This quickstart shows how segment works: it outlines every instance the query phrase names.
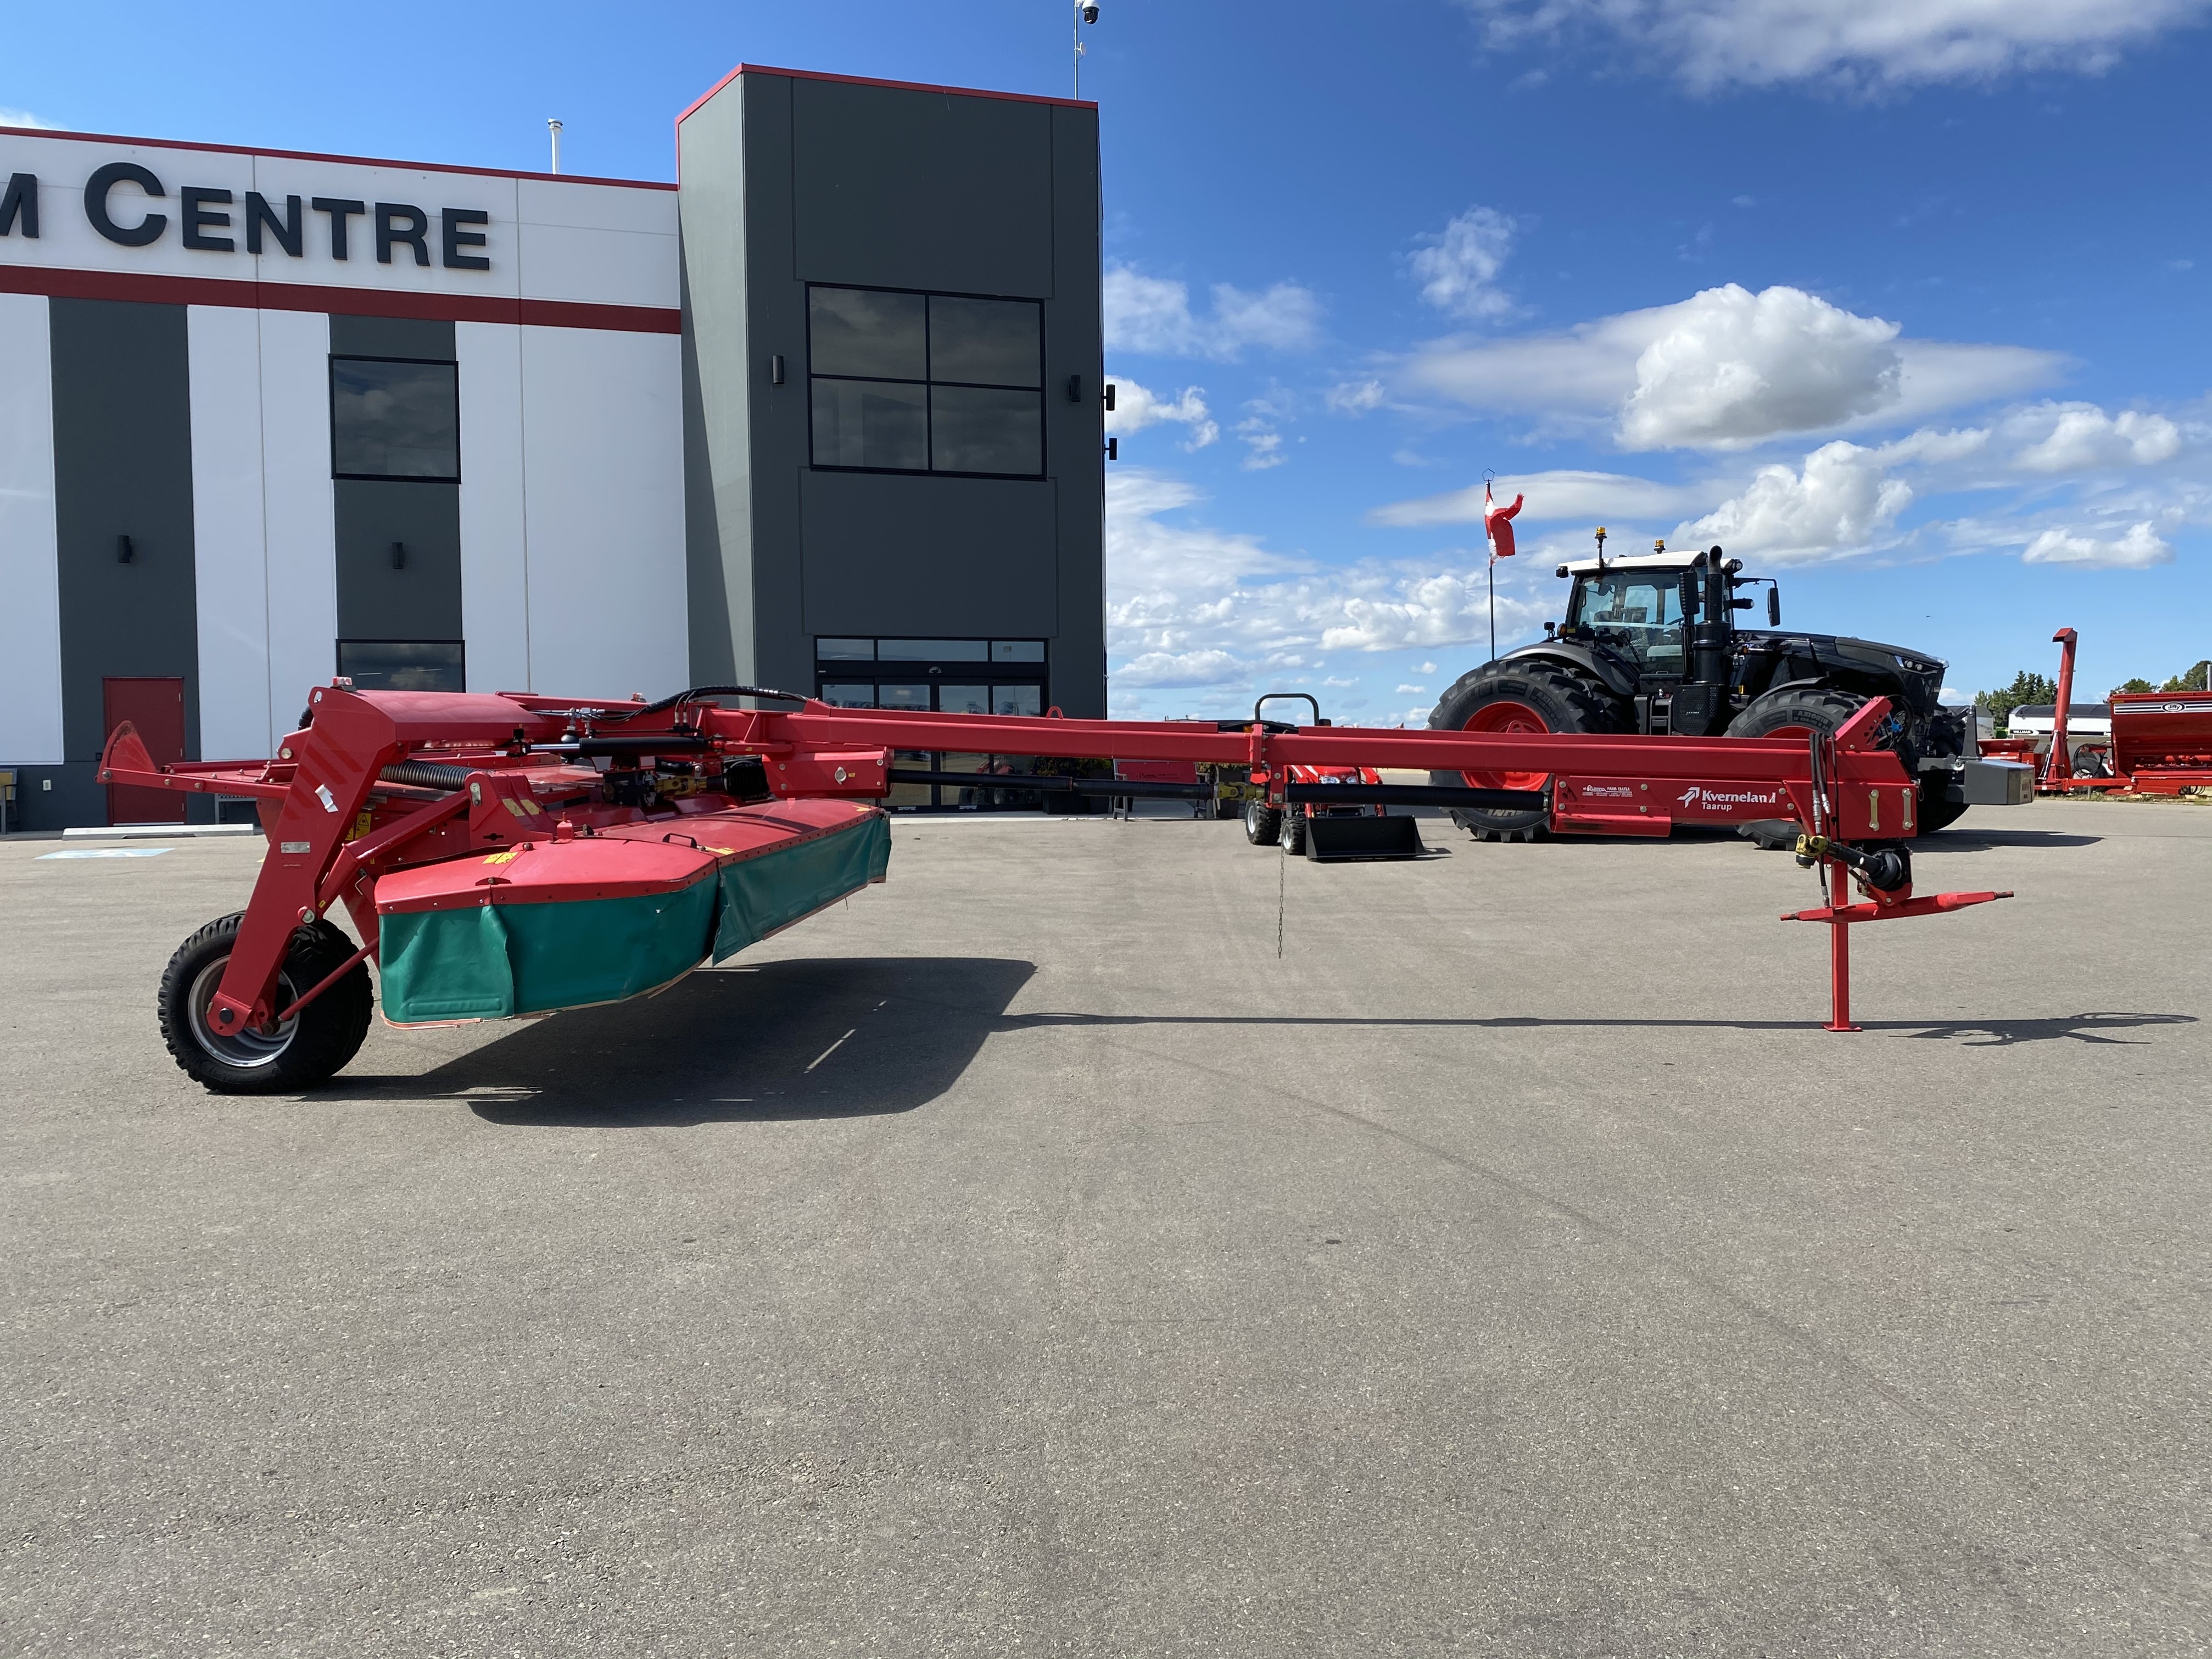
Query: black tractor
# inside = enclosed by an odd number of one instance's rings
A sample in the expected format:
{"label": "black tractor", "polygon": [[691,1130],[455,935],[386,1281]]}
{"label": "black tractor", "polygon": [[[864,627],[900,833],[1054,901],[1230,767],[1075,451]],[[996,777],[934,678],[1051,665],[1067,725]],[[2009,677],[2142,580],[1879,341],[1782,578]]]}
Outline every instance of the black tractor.
{"label": "black tractor", "polygon": [[[1717,546],[1701,553],[1606,558],[1601,557],[1559,565],[1556,574],[1573,580],[1564,623],[1547,625],[1547,638],[1466,673],[1439,698],[1428,720],[1431,729],[1772,737],[1835,732],[1869,698],[1885,696],[1893,705],[1881,739],[1920,781],[1919,831],[1942,830],[1967,809],[1966,763],[1975,753],[1966,712],[1938,706],[1946,664],[1922,653],[1852,638],[1783,631],[1778,586],[1769,578],[1749,577]],[[1533,840],[1548,826],[1548,810],[1459,810],[1451,816],[1481,841]],[[1435,774],[1436,783],[1534,790],[1548,787],[1540,775]],[[1755,604],[1739,589],[1765,584],[1766,629],[1738,629],[1735,616]]]}

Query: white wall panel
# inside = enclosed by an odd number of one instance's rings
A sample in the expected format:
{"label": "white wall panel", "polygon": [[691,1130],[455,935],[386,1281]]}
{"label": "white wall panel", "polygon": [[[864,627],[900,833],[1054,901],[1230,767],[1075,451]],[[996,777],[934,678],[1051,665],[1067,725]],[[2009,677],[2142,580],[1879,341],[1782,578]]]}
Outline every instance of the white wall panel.
{"label": "white wall panel", "polygon": [[529,590],[526,520],[521,330],[513,325],[465,323],[455,325],[459,382],[462,483],[459,490],[462,597],[468,690],[484,692],[531,689],[532,684],[529,629]]}
{"label": "white wall panel", "polygon": [[0,294],[0,764],[54,764],[64,759],[49,301],[40,295]]}
{"label": "white wall panel", "polygon": [[536,690],[616,698],[638,692],[657,698],[688,684],[688,640],[679,344],[677,337],[526,326],[522,334],[531,646]]}
{"label": "white wall panel", "polygon": [[[17,131],[0,135],[0,179],[20,171],[40,178],[40,237],[0,237],[0,264],[450,296],[468,301],[532,297],[671,308],[678,304],[675,191],[647,185],[544,179],[342,158],[246,154]],[[100,164],[128,161],[149,169],[166,192],[150,200],[133,184],[118,185],[110,203],[117,222],[129,226],[155,212],[167,221],[153,242],[125,248],[97,234],[86,218],[83,183]],[[258,256],[248,250],[245,194],[258,190],[282,216],[288,196],[301,197],[301,253],[292,257],[270,235]],[[418,265],[406,244],[395,244],[389,264],[376,260],[374,204],[411,204],[427,216],[426,265]],[[210,222],[203,234],[231,243],[229,250],[184,247],[180,190],[187,185],[228,189],[228,226]],[[484,246],[461,251],[491,261],[488,270],[448,270],[443,259],[441,210],[448,208],[484,212]],[[306,205],[316,198],[362,200],[372,210],[347,220],[348,258],[336,259],[331,217]],[[532,251],[526,228],[548,234]],[[252,305],[254,295],[241,289],[240,304]]]}
{"label": "white wall panel", "polygon": [[269,647],[268,693],[272,731],[279,737],[293,729],[310,689],[334,675],[337,624],[335,517],[331,472],[328,375],[329,322],[320,313],[257,313],[260,336],[263,467],[266,534]]}
{"label": "white wall panel", "polygon": [[262,458],[260,338],[256,313],[237,308],[194,307],[187,311],[201,756],[210,759],[256,758],[273,754],[270,703],[267,568]]}

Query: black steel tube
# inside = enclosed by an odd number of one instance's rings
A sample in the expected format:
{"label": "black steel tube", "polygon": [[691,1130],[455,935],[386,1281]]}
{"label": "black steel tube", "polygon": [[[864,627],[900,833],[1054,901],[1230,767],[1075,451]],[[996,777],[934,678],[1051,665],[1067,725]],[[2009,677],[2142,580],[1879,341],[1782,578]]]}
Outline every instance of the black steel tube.
{"label": "black steel tube", "polygon": [[1292,782],[1286,787],[1286,799],[1292,803],[1469,807],[1498,810],[1536,810],[1546,806],[1546,795],[1536,792],[1441,786],[1382,785]]}
{"label": "black steel tube", "polygon": [[656,737],[596,737],[568,742],[532,745],[532,752],[581,757],[635,757],[702,752],[712,747],[707,739],[692,734],[672,734]]}
{"label": "black steel tube", "polygon": [[1130,798],[1192,799],[1212,799],[1216,793],[1212,785],[1167,783],[1103,778],[1073,778],[1051,775],[993,774],[927,770],[892,768],[886,774],[891,783],[949,785],[990,789],[1018,790]]}

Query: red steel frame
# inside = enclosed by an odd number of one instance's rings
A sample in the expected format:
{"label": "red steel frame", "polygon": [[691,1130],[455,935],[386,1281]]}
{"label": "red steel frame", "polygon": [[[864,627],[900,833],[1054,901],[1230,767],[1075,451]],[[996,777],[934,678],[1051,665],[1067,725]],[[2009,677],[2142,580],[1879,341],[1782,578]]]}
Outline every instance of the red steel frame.
{"label": "red steel frame", "polygon": [[[1265,776],[1277,805],[1294,767],[1551,775],[1558,787],[1600,781],[1631,787],[1687,777],[1719,789],[1764,786],[1778,798],[1777,811],[1828,840],[1816,844],[1835,903],[1784,916],[1832,927],[1832,1030],[1850,1030],[1847,928],[1865,921],[1938,914],[2010,895],[1985,891],[1911,897],[1910,885],[1844,904],[1846,866],[1829,848],[1911,836],[1917,791],[1895,756],[1873,745],[1889,705],[1872,699],[1831,739],[1749,739],[1290,726],[1257,721],[1211,728],[1194,722],[1097,720],[850,709],[792,697],[798,705],[732,709],[702,701],[643,708],[527,694],[356,693],[342,680],[312,693],[313,726],[290,736],[270,763],[192,763],[157,769],[127,725],[110,737],[100,780],[256,798],[270,844],[210,1015],[221,1025],[258,1029],[313,1000],[319,985],[283,1010],[271,1002],[294,929],[343,902],[370,956],[379,945],[374,882],[396,869],[640,817],[635,809],[592,803],[539,811],[536,798],[572,799],[601,775],[578,763],[574,744],[622,744],[638,755],[757,757],[775,796],[882,799],[895,750],[1242,764]],[[465,785],[447,791],[385,778],[386,769],[408,762],[441,767]]]}

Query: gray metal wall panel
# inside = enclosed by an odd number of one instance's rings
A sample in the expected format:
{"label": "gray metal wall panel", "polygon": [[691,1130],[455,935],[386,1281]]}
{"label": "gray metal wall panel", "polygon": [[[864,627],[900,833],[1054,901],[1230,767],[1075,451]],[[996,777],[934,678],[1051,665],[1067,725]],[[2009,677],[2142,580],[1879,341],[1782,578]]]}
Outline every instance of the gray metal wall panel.
{"label": "gray metal wall panel", "polygon": [[[744,223],[749,342],[754,371],[745,387],[750,404],[750,508],[753,519],[753,635],[761,684],[811,690],[814,670],[812,647],[805,620],[805,574],[800,482],[809,465],[805,291],[792,274],[797,211],[793,145],[794,93],[807,83],[785,76],[744,76],[747,196]],[[786,384],[772,386],[766,367],[775,354],[785,356]]]}
{"label": "gray metal wall panel", "polygon": [[[64,752],[76,765],[95,760],[105,740],[102,679],[111,676],[176,676],[185,680],[186,755],[198,757],[199,716],[187,310],[180,306],[57,298],[50,301]],[[131,537],[133,561],[118,562],[118,537]]]}
{"label": "gray metal wall panel", "polygon": [[753,363],[748,341],[746,232],[748,143],[746,90],[757,77],[744,76],[689,115],[678,128],[686,495],[687,599],[691,672],[701,683],[756,683],[764,678],[756,659],[750,400]]}
{"label": "gray metal wall panel", "polygon": [[[1050,699],[1072,717],[1096,718],[1106,715],[1105,577],[1103,544],[1103,447],[1098,117],[1094,110],[1053,106],[1054,236],[1059,283],[1046,312],[1049,424],[1048,464],[1058,483],[1058,623],[1051,661]],[[1065,389],[1069,375],[1080,376],[1079,397],[1069,401]]]}
{"label": "gray metal wall panel", "polygon": [[[815,635],[843,632],[1042,635],[1054,641],[1052,699],[1073,713],[1104,713],[1097,121],[1091,111],[747,73],[685,120],[680,136],[689,361],[686,434],[695,661],[706,662],[702,637],[728,630],[737,679],[811,690]],[[813,472],[809,466],[805,289],[807,278],[925,290],[1029,295],[1045,299],[1048,481],[1041,483]],[[785,385],[773,386],[769,365],[780,354],[787,366]],[[742,306],[744,331],[733,339],[727,319]],[[1083,381],[1076,400],[1066,393],[1069,374]]]}
{"label": "gray metal wall panel", "polygon": [[793,273],[803,280],[1043,298],[1054,293],[1050,105],[813,80],[784,81],[791,91],[797,204]]}
{"label": "gray metal wall panel", "polygon": [[[334,482],[338,637],[358,640],[457,641],[464,638],[460,549],[459,487],[456,484],[405,481],[339,479]],[[396,541],[405,544],[405,566],[393,569],[391,544]]]}
{"label": "gray metal wall panel", "polygon": [[816,635],[1014,636],[1049,638],[1058,631],[1059,597],[1054,550],[1057,515],[1054,483],[876,474],[810,472],[804,475],[805,641],[810,660]]}
{"label": "gray metal wall panel", "polygon": [[454,361],[457,357],[453,322],[333,314],[330,317],[331,353],[337,356],[358,356]]}

